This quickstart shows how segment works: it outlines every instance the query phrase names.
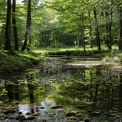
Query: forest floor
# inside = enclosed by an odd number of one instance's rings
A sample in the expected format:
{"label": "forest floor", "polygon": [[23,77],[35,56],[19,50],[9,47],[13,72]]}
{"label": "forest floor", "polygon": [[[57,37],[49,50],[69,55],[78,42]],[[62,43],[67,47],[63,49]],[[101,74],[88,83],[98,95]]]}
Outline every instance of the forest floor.
{"label": "forest floor", "polygon": [[32,51],[26,52],[16,52],[17,55],[10,55],[1,50],[0,51],[0,76],[10,74],[16,72],[21,72],[28,68],[29,67],[35,67],[33,66],[38,65],[39,62],[45,60],[47,56],[48,57],[72,57],[76,56],[81,57],[98,58],[102,59],[100,60],[105,60],[107,61],[111,59],[115,61],[116,62],[122,62],[122,53],[116,50],[111,51],[111,52],[106,50],[100,51],[94,50],[90,50],[84,51],[83,49],[79,48],[50,48],[48,49],[33,49]]}
{"label": "forest floor", "polygon": [[16,55],[12,55],[8,54],[3,51],[0,50],[0,60],[1,58],[0,63],[0,77],[4,76],[8,76],[7,75],[15,72],[18,73],[23,71],[29,67],[31,67],[38,64],[39,60],[41,60],[35,53],[29,52],[16,52]]}

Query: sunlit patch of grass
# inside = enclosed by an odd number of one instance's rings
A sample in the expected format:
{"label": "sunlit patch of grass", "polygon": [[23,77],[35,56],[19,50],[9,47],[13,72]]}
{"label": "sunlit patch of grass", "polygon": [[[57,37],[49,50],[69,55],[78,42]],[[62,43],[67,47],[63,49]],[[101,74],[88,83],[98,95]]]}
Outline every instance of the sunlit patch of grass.
{"label": "sunlit patch of grass", "polygon": [[112,49],[112,51],[108,51],[107,47],[106,46],[102,46],[102,51],[98,51],[97,48],[98,47],[90,48],[89,45],[86,45],[86,50],[84,53],[84,48],[82,47],[75,47],[59,48],[48,48],[34,49],[30,50],[32,51],[27,51],[23,52],[19,51],[16,52],[17,55],[11,56],[13,55],[9,55],[2,50],[0,50],[0,59],[1,57],[0,64],[0,71],[2,72],[7,70],[7,72],[10,72],[15,70],[22,69],[29,65],[34,61],[42,61],[46,59],[48,55],[60,55],[77,56],[85,56],[102,58],[107,61],[109,61],[112,57],[117,62],[122,60],[122,52],[118,51],[118,47],[117,46],[113,46]]}
{"label": "sunlit patch of grass", "polygon": [[32,53],[31,55],[31,53],[23,52],[24,53],[20,52],[16,52],[16,55],[12,56],[14,55],[10,55],[1,50],[0,51],[0,60],[1,58],[0,65],[0,73],[11,73],[15,71],[22,71],[26,69],[24,68],[26,68],[31,65],[32,65],[33,61],[37,61],[39,60],[37,56]]}
{"label": "sunlit patch of grass", "polygon": [[[38,53],[43,52],[48,52],[51,51],[49,52],[56,51],[61,51],[74,50],[79,50],[83,51],[85,49],[82,47],[67,47],[65,48],[43,48],[37,49],[33,49],[33,51]],[[94,47],[94,49],[93,49],[88,46],[86,46],[87,50],[96,50],[98,48]]]}
{"label": "sunlit patch of grass", "polygon": [[[110,60],[112,53],[112,52],[118,52],[118,45],[117,47],[117,45],[113,46],[112,47],[112,51],[108,50],[107,46],[103,45],[101,46],[102,50],[100,51],[99,52],[97,46],[95,46],[92,48],[91,49],[89,45],[86,45],[86,49],[85,52],[83,47],[75,47],[59,48],[48,48],[34,49],[31,51],[39,55],[40,56],[46,56],[53,55],[57,55],[61,56],[59,55],[75,56],[85,56],[94,57],[98,58],[97,57],[107,61]],[[122,56],[120,52],[118,55],[118,53],[117,54],[117,57],[122,58]],[[118,60],[116,57],[117,61],[118,61]]]}
{"label": "sunlit patch of grass", "polygon": [[[81,47],[72,47],[68,48],[47,48],[37,49],[33,49],[32,52],[39,54],[42,56],[44,56],[50,53],[59,53],[72,52],[70,53],[75,52],[84,52],[84,49]],[[92,49],[90,48],[86,50],[92,51]]]}
{"label": "sunlit patch of grass", "polygon": [[35,52],[30,51],[32,52],[18,52],[20,51],[16,52],[17,54],[18,55],[22,57],[28,58],[34,60],[40,60],[41,57],[42,56]]}

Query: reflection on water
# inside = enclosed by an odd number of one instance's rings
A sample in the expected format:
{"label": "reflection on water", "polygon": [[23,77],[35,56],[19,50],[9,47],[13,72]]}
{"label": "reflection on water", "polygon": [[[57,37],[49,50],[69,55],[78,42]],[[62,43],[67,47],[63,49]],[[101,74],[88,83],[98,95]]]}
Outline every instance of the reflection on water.
{"label": "reflection on water", "polygon": [[55,102],[52,100],[45,100],[41,102],[37,105],[41,104],[40,105],[44,107],[43,109],[39,109],[41,113],[41,115],[43,115],[47,114],[50,110],[51,107],[54,106],[55,106]]}
{"label": "reflection on water", "polygon": [[31,113],[31,109],[29,105],[30,104],[22,104],[18,105],[18,108],[20,112],[22,112],[23,115],[26,115],[26,113]]}
{"label": "reflection on water", "polygon": [[[62,105],[63,106],[65,110],[65,114],[69,112],[69,111],[73,107],[85,105],[84,110],[88,112],[90,111],[93,112],[100,112],[104,117],[103,116],[104,120],[107,115],[107,114],[116,113],[122,112],[122,71],[120,66],[113,66],[109,64],[105,65],[103,62],[101,63],[97,61],[92,61],[92,63],[83,61],[78,62],[69,62],[65,60],[65,62],[60,59],[61,60],[55,59],[52,60],[43,62],[38,69],[34,69],[22,74],[12,76],[5,79],[1,79],[0,90],[0,100],[4,102],[5,103],[10,103],[14,100],[21,102],[22,104],[19,105],[19,111],[21,111],[24,115],[28,112],[32,112],[29,105],[27,103],[33,104],[38,107],[32,111],[40,111],[42,115],[46,114],[50,111],[52,106],[58,105]],[[39,106],[43,106],[45,108],[39,108]],[[98,118],[94,118],[96,122]],[[118,115],[121,117],[121,114]],[[97,121],[101,122],[101,120]]]}

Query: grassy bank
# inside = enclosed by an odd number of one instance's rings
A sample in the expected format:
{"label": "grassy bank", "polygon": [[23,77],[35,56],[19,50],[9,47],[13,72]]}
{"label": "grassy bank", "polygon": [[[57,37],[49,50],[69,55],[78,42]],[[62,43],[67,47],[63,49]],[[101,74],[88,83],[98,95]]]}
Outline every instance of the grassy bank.
{"label": "grassy bank", "polygon": [[34,53],[30,52],[22,52],[24,53],[20,52],[16,52],[16,55],[10,55],[4,52],[5,51],[0,51],[0,60],[1,58],[0,63],[0,75],[5,75],[15,72],[19,72],[23,71],[27,68],[37,64],[39,62],[40,58],[41,57],[36,57],[38,56]]}
{"label": "grassy bank", "polygon": [[107,57],[108,58],[114,57],[117,56],[118,58],[122,58],[122,53],[117,50],[117,47],[113,47],[113,50],[112,51],[108,51],[108,49],[104,47],[102,50],[103,51],[98,51],[97,48],[91,49],[92,48],[88,48],[85,52],[83,48],[74,47],[72,48],[50,48],[34,49],[32,50],[34,53],[45,56],[83,56],[94,57],[98,58],[96,57],[103,59]]}
{"label": "grassy bank", "polygon": [[111,59],[112,58],[116,61],[122,61],[122,53],[117,51],[118,50],[112,50],[111,52],[106,50],[100,51],[95,50],[97,49],[91,50],[87,50],[85,53],[82,48],[53,48],[49,48],[47,49],[34,49],[30,52],[16,52],[17,55],[11,56],[13,55],[9,55],[3,51],[0,50],[0,74],[3,75],[15,72],[17,71],[18,72],[24,71],[26,68],[31,67],[37,65],[40,60],[44,60],[46,56],[77,56],[95,58],[100,58],[107,61]]}

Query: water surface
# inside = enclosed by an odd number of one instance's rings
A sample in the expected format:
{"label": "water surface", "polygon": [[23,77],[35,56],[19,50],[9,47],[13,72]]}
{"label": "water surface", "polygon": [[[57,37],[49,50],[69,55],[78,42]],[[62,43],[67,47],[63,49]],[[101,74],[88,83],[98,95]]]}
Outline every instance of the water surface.
{"label": "water surface", "polygon": [[[68,119],[65,115],[71,111],[75,110],[82,111],[84,118],[88,118],[92,122],[115,122],[113,121],[120,122],[122,119],[122,69],[121,65],[111,64],[111,62],[105,62],[95,59],[69,58],[57,58],[51,58],[43,62],[41,62],[39,66],[32,69],[28,69],[26,72],[18,74],[17,73],[13,75],[5,77],[0,79],[0,99],[5,105],[10,103],[14,101],[19,101],[18,109],[22,112],[22,114],[26,116],[26,113],[30,112],[40,112],[42,117],[47,117],[49,122],[64,122]],[[63,107],[56,109],[52,109],[52,107],[57,105]],[[50,113],[53,117],[51,121]]]}

